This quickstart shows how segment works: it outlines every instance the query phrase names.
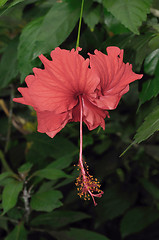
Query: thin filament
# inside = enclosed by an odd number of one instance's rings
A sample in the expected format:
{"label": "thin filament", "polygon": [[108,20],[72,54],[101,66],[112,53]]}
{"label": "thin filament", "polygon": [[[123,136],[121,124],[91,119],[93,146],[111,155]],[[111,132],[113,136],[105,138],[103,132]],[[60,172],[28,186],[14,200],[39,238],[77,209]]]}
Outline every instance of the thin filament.
{"label": "thin filament", "polygon": [[83,174],[84,172],[83,173],[84,169],[82,155],[82,151],[83,147],[82,149],[83,143],[83,132],[82,128],[83,116],[83,108],[82,99],[80,95],[79,97],[80,111],[80,146],[79,161],[81,167],[82,167],[81,171],[82,171]]}
{"label": "thin filament", "polygon": [[90,196],[91,196],[95,206],[98,204],[95,201],[94,197],[101,197],[103,193],[104,192],[100,190],[100,183],[90,175],[88,171],[88,167],[86,163],[84,162],[83,161],[82,153],[83,137],[82,129],[83,115],[83,100],[81,94],[79,97],[80,115],[80,147],[79,158],[79,162],[78,167],[79,167],[81,172],[80,173],[79,177],[77,179],[76,183],[77,189],[79,192],[78,194],[79,196],[84,198],[84,200],[90,200]]}

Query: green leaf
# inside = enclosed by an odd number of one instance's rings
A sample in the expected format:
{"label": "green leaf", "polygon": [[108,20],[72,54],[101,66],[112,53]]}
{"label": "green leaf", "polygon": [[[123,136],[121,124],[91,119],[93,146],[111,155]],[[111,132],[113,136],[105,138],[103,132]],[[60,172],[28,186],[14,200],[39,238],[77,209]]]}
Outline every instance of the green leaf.
{"label": "green leaf", "polygon": [[150,75],[154,75],[155,73],[156,68],[159,61],[159,49],[156,49],[156,50],[150,53],[146,58],[144,64],[144,69],[145,73],[149,74]]}
{"label": "green leaf", "polygon": [[[97,206],[97,212],[99,216],[99,220],[102,221],[111,220],[121,215],[135,202],[137,195],[136,191],[130,186],[126,187],[121,185],[114,185],[109,187],[103,192],[105,193],[103,197],[101,198],[99,206]],[[104,211],[104,215],[102,214]]]}
{"label": "green leaf", "polygon": [[[8,6],[4,6],[0,11],[0,16],[4,14],[5,13],[6,14],[7,13],[9,9],[13,7],[19,3],[23,2],[24,1],[26,0],[15,0],[9,4],[6,5]],[[5,1],[6,1],[7,0],[5,0]]]}
{"label": "green leaf", "polygon": [[22,191],[23,187],[23,183],[12,179],[9,183],[5,185],[2,195],[2,199],[3,213],[4,214],[16,205],[19,194]]}
{"label": "green leaf", "polygon": [[98,5],[96,8],[91,8],[85,13],[83,17],[84,17],[84,20],[86,24],[87,24],[91,31],[93,31],[95,27],[95,25],[99,23],[101,15],[101,6]]}
{"label": "green leaf", "polygon": [[147,191],[151,194],[153,198],[159,200],[159,188],[154,184],[150,181],[146,179],[142,178],[144,179],[141,179],[139,180],[142,185],[146,191]]}
{"label": "green leaf", "polygon": [[150,46],[152,50],[157,50],[155,49],[159,48],[159,33],[157,33],[153,35],[153,37],[149,43],[149,47]]}
{"label": "green leaf", "polygon": [[49,190],[51,191],[39,192],[41,193],[36,193],[32,196],[30,204],[31,204],[32,209],[36,210],[37,211],[43,211],[50,212],[56,208],[57,208],[63,205],[62,204],[61,201],[58,200],[62,198],[62,193],[59,191],[53,190]]}
{"label": "green leaf", "polygon": [[154,132],[159,130],[159,107],[158,107],[146,117],[144,123],[139,127],[135,136],[134,137],[134,143],[139,143],[145,140],[151,136]]}
{"label": "green leaf", "polygon": [[143,21],[145,21],[148,13],[150,12],[151,0],[108,0],[103,0],[103,4],[107,9],[109,11],[119,20],[120,20],[122,24],[123,24],[129,29],[136,34],[139,34],[138,27],[140,27]]}
{"label": "green leaf", "polygon": [[[60,3],[56,2],[45,17],[40,29],[40,34],[37,39],[34,51],[34,55],[33,56],[34,58],[38,56],[42,53],[45,53],[50,51],[61,44],[69,35],[72,31],[76,24],[79,18],[81,3],[80,1],[74,2],[73,0],[69,1],[64,1]],[[46,38],[47,35],[47,39]],[[47,44],[46,43],[47,40]]]}
{"label": "green leaf", "polygon": [[89,240],[87,239],[96,240],[108,240],[110,239],[105,236],[101,234],[91,231],[84,229],[71,228],[69,232],[66,234],[73,240]]}
{"label": "green leaf", "polygon": [[21,221],[13,230],[5,239],[6,240],[14,240],[12,239],[17,240],[27,240],[27,232],[25,228],[24,229],[24,225]]}
{"label": "green leaf", "polygon": [[83,136],[83,148],[87,147],[88,146],[93,144],[93,137],[90,135],[87,135]]}
{"label": "green leaf", "polygon": [[148,226],[154,222],[158,219],[159,219],[159,212],[155,210],[157,209],[153,209],[146,207],[136,207],[127,212],[122,219],[120,229],[122,237],[125,237],[131,234],[139,232],[144,229]]}
{"label": "green leaf", "polygon": [[55,180],[61,178],[68,178],[72,177],[66,174],[61,170],[52,168],[53,169],[45,168],[45,169],[39,170],[35,172],[34,172],[33,176],[39,176],[43,178],[45,178],[51,180]]}
{"label": "green leaf", "polygon": [[15,206],[14,208],[10,209],[7,213],[7,217],[14,220],[21,221],[23,219],[24,215],[24,209],[19,207],[17,207]]}
{"label": "green leaf", "polygon": [[158,76],[154,77],[156,78],[147,81],[143,83],[142,88],[142,90],[140,94],[139,95],[139,104],[137,112],[138,110],[139,112],[139,109],[143,103],[144,104],[147,100],[148,101],[154,97],[156,97],[158,95],[159,91],[159,86],[158,82],[159,82]]}
{"label": "green leaf", "polygon": [[20,38],[20,42],[18,51],[19,67],[21,74],[21,80],[23,81],[25,76],[32,71],[33,64],[32,60],[33,60],[38,56],[43,53],[47,53],[60,45],[69,35],[72,31],[76,24],[79,17],[80,7],[80,1],[73,2],[73,1],[64,1],[60,2],[56,2],[44,17],[39,18],[29,23],[23,30]]}
{"label": "green leaf", "polygon": [[[29,135],[28,134],[27,139],[31,144],[31,146],[27,154],[27,159],[29,162],[39,164],[39,163],[44,161],[44,159],[48,157],[52,157],[56,159],[56,160],[61,158],[65,158],[69,157],[71,160],[72,162],[72,157],[76,154],[78,149],[77,148],[72,142],[65,138],[60,136],[55,136],[54,139],[49,138],[48,136],[44,134],[37,133],[35,134]],[[40,152],[39,150],[40,148]],[[62,152],[61,150],[62,148]]]}
{"label": "green leaf", "polygon": [[5,218],[0,216],[0,223],[1,229],[4,229],[7,233],[8,229],[8,222],[6,218],[5,220]]}
{"label": "green leaf", "polygon": [[33,165],[32,163],[28,162],[24,164],[18,168],[18,172],[21,173],[28,173],[31,169]]}
{"label": "green leaf", "polygon": [[[10,8],[18,4],[19,3],[26,1],[24,0],[16,0],[12,1],[9,5],[8,8]],[[37,0],[35,0],[35,1],[36,1]],[[32,2],[33,2],[33,1],[32,0]],[[29,5],[29,2],[28,3]]]}
{"label": "green leaf", "polygon": [[[57,184],[56,185],[56,189],[60,188],[61,187],[65,186],[73,182],[74,182],[74,180],[78,177],[78,173],[76,167],[72,173],[71,171],[70,178],[67,178],[62,181],[61,181]],[[74,196],[74,193],[73,194]]]}
{"label": "green leaf", "polygon": [[31,73],[32,71],[33,66],[34,66],[32,62],[31,62],[33,58],[33,53],[35,45],[36,38],[38,37],[40,27],[42,23],[43,19],[43,17],[40,17],[31,22],[24,28],[20,37],[20,42],[18,48],[18,61],[19,69],[21,73],[21,80],[23,81],[27,74]]}
{"label": "green leaf", "polygon": [[159,93],[159,49],[158,49],[154,51],[145,59],[144,66],[144,70],[147,74],[151,75],[155,75],[155,77],[154,78],[143,83],[142,88],[142,90],[139,96],[140,101],[139,104],[138,111],[140,107],[143,103],[144,103],[149,100],[153,97],[156,97]]}
{"label": "green leaf", "polygon": [[144,123],[138,128],[137,132],[134,137],[134,140],[126,149],[120,156],[120,157],[124,155],[130,148],[133,144],[140,143],[145,140],[147,139],[157,131],[159,130],[159,107],[158,107],[146,117]]}
{"label": "green leaf", "polygon": [[121,23],[119,20],[114,17],[111,13],[106,10],[106,8],[104,8],[104,22],[109,30],[109,31],[114,33],[115,34],[120,34],[129,32],[129,29],[127,28],[122,24]]}
{"label": "green leaf", "polygon": [[16,77],[18,73],[17,60],[17,52],[18,40],[17,38],[13,40],[11,40],[4,53],[2,56],[0,63],[0,89],[5,87]]}
{"label": "green leaf", "polygon": [[95,2],[102,3],[103,0],[92,0]]}
{"label": "green leaf", "polygon": [[0,175],[0,181],[2,181],[6,178],[10,177],[12,174],[9,172],[5,172],[1,174]]}
{"label": "green leaf", "polygon": [[48,165],[47,168],[53,168],[62,170],[63,169],[67,168],[72,163],[73,159],[71,155],[73,153],[70,153],[70,155],[67,155],[59,158]]}
{"label": "green leaf", "polygon": [[61,211],[57,210],[59,211],[54,211],[50,213],[44,214],[42,214],[36,217],[31,221],[31,225],[36,226],[47,226],[47,225],[52,227],[53,229],[57,229],[71,224],[76,222],[81,221],[81,220],[90,218],[90,216],[89,215],[82,212],[72,211]]}
{"label": "green leaf", "polygon": [[159,91],[159,60],[155,70],[155,78],[153,80],[154,82],[153,86],[154,85],[155,90],[154,91],[154,95],[152,96],[156,97],[158,95]]}
{"label": "green leaf", "polygon": [[0,7],[1,7],[9,0],[0,0]]}

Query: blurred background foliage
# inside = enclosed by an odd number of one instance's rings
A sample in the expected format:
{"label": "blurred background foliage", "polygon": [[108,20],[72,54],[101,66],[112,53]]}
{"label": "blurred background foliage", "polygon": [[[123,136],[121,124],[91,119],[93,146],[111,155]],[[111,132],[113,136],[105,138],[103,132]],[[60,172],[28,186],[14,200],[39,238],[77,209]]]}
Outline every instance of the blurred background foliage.
{"label": "blurred background foliage", "polygon": [[0,186],[1,192],[0,239],[9,240],[55,240],[141,240],[159,240],[159,136],[157,132],[159,128],[159,108],[158,104],[159,84],[159,0],[85,0],[80,41],[81,53],[84,57],[88,57],[86,52],[92,52],[97,49],[105,53],[106,47],[112,45],[124,49],[124,61],[132,63],[134,72],[145,74],[142,79],[131,84],[130,90],[122,99],[117,109],[110,112],[110,119],[106,119],[106,130],[97,129],[90,132],[84,125],[84,157],[90,167],[90,172],[100,180],[104,194],[101,199],[97,199],[98,204],[95,208],[92,201],[85,202],[78,197],[74,182],[79,173],[74,165],[78,163],[79,140],[79,123],[69,123],[53,140],[44,134],[37,133],[36,128],[37,124],[34,110],[30,107],[12,102],[13,97],[21,96],[17,90],[18,85],[25,86],[24,80],[27,75],[31,73],[33,67],[41,67],[41,63],[38,57],[41,53],[48,57],[51,50],[58,46],[68,49],[75,48],[76,42],[81,0],[0,0],[0,157],[1,163]]}

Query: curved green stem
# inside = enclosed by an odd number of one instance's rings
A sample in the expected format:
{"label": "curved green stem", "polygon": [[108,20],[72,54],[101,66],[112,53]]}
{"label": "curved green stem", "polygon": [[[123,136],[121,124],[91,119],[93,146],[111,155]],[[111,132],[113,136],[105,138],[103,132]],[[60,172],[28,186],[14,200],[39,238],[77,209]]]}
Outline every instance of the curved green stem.
{"label": "curved green stem", "polygon": [[3,166],[7,171],[13,174],[14,174],[14,173],[8,164],[6,160],[2,151],[0,149],[0,159]]}
{"label": "curved green stem", "polygon": [[7,153],[10,141],[11,130],[12,124],[13,107],[13,103],[14,89],[12,85],[11,86],[10,101],[10,108],[8,118],[8,127],[7,138],[4,152]]}
{"label": "curved green stem", "polygon": [[13,177],[20,181],[21,181],[21,180],[17,174],[13,172],[13,171],[8,164],[6,160],[2,151],[0,149],[0,160],[5,170],[10,173]]}
{"label": "curved green stem", "polygon": [[85,0],[82,0],[81,9],[79,22],[78,33],[76,45],[76,50],[79,46],[80,32],[81,28],[82,17],[83,13],[84,1]]}

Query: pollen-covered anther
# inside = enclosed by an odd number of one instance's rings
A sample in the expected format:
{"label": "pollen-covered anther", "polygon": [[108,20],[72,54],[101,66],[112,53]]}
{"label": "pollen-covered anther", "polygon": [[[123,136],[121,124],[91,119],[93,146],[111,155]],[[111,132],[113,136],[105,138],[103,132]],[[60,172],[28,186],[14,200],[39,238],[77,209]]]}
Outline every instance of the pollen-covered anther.
{"label": "pollen-covered anther", "polygon": [[87,169],[86,171],[82,169],[80,173],[79,177],[77,177],[75,185],[77,186],[78,194],[79,196],[85,200],[90,200],[90,195],[92,198],[95,206],[98,204],[95,201],[94,197],[102,197],[103,192],[104,193],[100,188],[100,186],[101,186],[96,178],[94,180],[93,176],[89,175],[88,171],[88,167],[85,168]]}

